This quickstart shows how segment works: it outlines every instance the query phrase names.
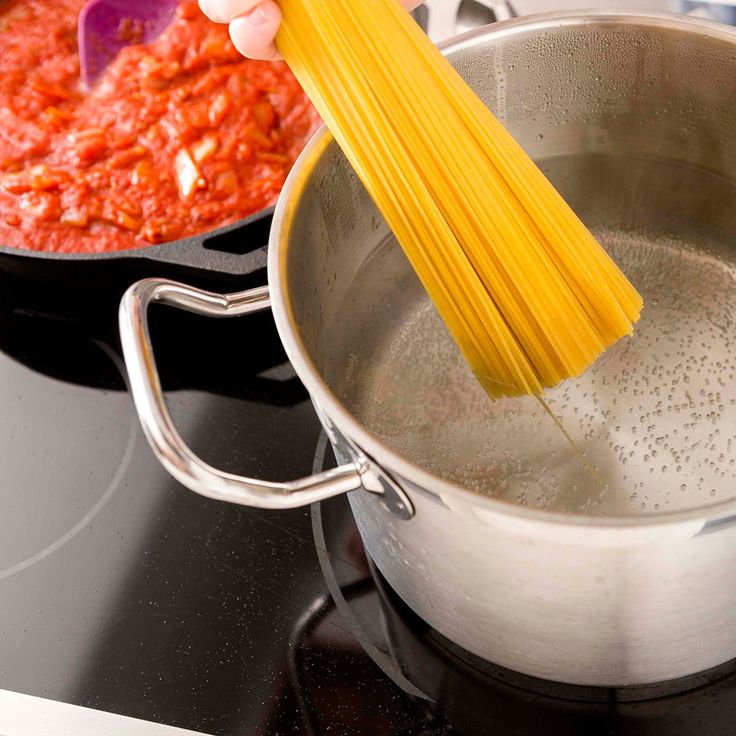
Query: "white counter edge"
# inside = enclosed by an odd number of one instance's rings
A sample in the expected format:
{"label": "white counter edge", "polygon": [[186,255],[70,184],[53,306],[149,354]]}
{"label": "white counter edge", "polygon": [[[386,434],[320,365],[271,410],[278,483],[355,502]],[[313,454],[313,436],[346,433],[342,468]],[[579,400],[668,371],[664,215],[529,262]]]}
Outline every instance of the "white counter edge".
{"label": "white counter edge", "polygon": [[59,702],[38,697],[25,695],[5,690],[0,690],[0,736],[207,736],[200,733]]}

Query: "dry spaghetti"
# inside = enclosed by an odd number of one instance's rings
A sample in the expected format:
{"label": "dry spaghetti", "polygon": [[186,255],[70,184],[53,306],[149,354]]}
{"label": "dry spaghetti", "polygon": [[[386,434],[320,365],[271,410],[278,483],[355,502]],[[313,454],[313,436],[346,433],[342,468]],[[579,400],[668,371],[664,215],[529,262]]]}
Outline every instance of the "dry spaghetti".
{"label": "dry spaghetti", "polygon": [[643,304],[637,291],[518,144],[443,57],[396,0],[279,0],[284,19],[277,38],[278,46],[379,208],[476,376],[491,396],[536,393],[583,372],[605,348],[632,331]]}

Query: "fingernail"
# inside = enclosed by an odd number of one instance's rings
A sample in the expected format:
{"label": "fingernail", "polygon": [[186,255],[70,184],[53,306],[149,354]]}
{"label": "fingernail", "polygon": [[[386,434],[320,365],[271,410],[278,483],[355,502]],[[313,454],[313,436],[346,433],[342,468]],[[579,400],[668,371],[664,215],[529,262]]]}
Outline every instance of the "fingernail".
{"label": "fingernail", "polygon": [[264,9],[262,4],[258,4],[246,17],[249,23],[254,26],[260,26],[264,24],[269,20],[267,15]]}

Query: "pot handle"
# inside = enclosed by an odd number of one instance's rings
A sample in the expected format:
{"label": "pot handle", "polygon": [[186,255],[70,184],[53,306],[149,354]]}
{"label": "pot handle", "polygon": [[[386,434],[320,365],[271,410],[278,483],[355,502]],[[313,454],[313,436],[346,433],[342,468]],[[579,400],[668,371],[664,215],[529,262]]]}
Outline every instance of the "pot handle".
{"label": "pot handle", "polygon": [[174,426],[166,406],[153,354],[146,312],[151,303],[164,304],[199,314],[217,317],[239,316],[263,310],[270,306],[268,287],[260,287],[241,292],[223,295],[202,290],[166,279],[145,279],[131,286],[124,295],[119,309],[119,326],[124,358],[128,372],[131,392],[144,432],[157,458],[170,474],[188,488],[206,497],[254,507],[273,509],[295,508],[360,488],[363,484],[363,474],[369,470],[357,460],[311,476],[287,482],[271,482],[239,476],[216,469],[203,461],[186,445]]}

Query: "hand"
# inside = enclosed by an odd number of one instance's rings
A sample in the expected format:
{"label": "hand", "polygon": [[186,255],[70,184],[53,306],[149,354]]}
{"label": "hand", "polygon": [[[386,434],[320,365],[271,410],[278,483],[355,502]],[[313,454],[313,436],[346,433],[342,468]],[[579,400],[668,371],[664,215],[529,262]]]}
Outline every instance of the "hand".
{"label": "hand", "polygon": [[[274,60],[282,58],[273,42],[281,20],[281,13],[277,3],[272,0],[199,0],[200,9],[214,22],[229,24],[230,37],[237,50],[243,55],[253,59]],[[409,11],[421,4],[422,0],[400,0]],[[331,0],[340,3],[346,0]]]}

